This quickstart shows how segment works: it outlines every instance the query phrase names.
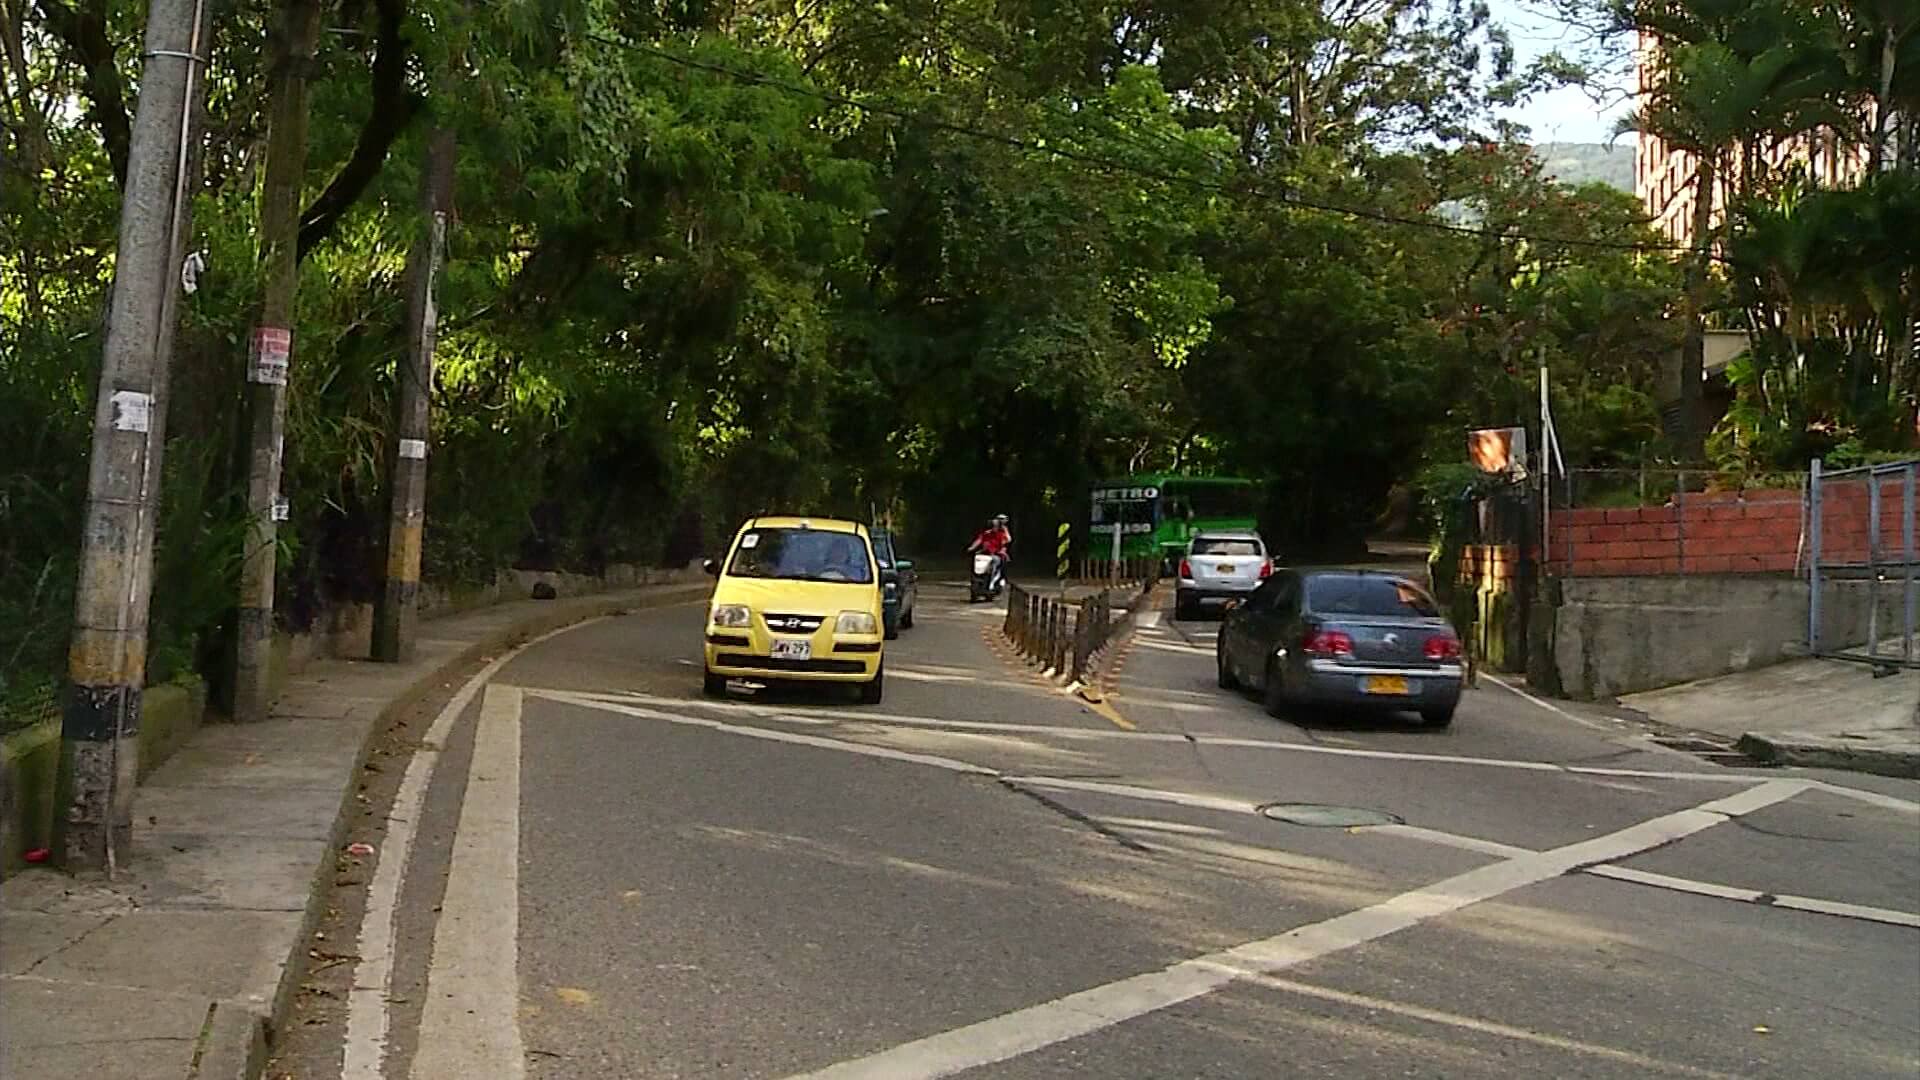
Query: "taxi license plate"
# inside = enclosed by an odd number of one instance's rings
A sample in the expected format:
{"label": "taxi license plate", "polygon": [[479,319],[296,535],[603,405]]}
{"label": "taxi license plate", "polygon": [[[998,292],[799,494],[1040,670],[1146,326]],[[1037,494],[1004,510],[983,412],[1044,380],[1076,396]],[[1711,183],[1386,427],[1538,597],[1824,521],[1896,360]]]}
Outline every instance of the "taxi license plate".
{"label": "taxi license plate", "polygon": [[1364,679],[1363,688],[1367,694],[1406,696],[1410,693],[1408,678],[1401,676],[1369,676]]}
{"label": "taxi license plate", "polygon": [[770,656],[775,659],[806,660],[811,659],[811,642],[804,640],[775,640],[772,644]]}

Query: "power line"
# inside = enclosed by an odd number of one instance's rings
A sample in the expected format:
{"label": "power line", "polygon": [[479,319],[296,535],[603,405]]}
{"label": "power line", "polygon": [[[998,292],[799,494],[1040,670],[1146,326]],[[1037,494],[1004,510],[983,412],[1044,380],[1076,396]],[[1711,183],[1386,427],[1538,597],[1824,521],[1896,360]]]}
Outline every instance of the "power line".
{"label": "power line", "polygon": [[1256,184],[1235,187],[944,120],[891,103],[856,99],[834,92],[782,81],[759,73],[690,57],[666,49],[591,33],[587,39],[611,46],[650,55],[675,65],[903,121],[947,133],[1121,173],[1188,187],[1213,194],[1250,195],[1296,209],[1466,236],[1641,253],[1687,253],[1690,249],[1668,244],[1627,242],[1578,237],[1546,236],[1483,228],[1317,201],[1289,193],[1271,191]]}

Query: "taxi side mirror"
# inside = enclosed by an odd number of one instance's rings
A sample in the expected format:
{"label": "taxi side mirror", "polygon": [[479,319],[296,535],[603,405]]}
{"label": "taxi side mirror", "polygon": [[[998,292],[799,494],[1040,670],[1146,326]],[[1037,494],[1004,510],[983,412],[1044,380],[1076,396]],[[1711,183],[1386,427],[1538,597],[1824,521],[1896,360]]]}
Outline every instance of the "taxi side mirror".
{"label": "taxi side mirror", "polygon": [[704,559],[702,565],[704,572],[710,576],[719,577],[721,568],[719,563],[716,559]]}

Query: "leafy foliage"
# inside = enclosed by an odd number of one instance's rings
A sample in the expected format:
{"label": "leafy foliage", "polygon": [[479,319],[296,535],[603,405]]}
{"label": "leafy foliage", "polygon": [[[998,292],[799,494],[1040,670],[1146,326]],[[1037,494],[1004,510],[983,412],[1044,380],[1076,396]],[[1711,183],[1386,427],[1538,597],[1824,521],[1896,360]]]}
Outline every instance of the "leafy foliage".
{"label": "leafy foliage", "polygon": [[[1564,75],[1553,63],[1521,71],[1483,4],[1369,0],[1167,4],[1001,0],[476,3],[471,0],[343,0],[330,6],[315,75],[285,484],[292,503],[278,593],[291,626],[372,595],[379,575],[388,432],[424,146],[434,130],[454,134],[459,160],[434,397],[425,573],[442,584],[488,580],[503,564],[575,568],[691,558],[742,515],[768,507],[896,517],[924,550],[961,542],[981,516],[1008,511],[1029,535],[1075,517],[1095,476],[1151,467],[1247,472],[1266,481],[1269,529],[1295,549],[1352,545],[1392,486],[1457,453],[1460,428],[1529,416],[1542,360],[1566,399],[1570,450],[1598,461],[1636,454],[1650,422],[1650,381],[1677,283],[1625,198],[1552,182],[1494,109]],[[105,28],[100,41],[55,24],[49,1],[8,5],[27,60],[0,66],[0,419],[7,441],[0,594],[46,632],[0,639],[27,667],[57,667],[118,199],[119,130],[137,74],[138,4],[69,0]],[[225,12],[216,35],[195,199],[195,244],[209,267],[181,307],[153,630],[156,666],[216,667],[225,647],[242,525],[241,367],[257,297],[255,207],[267,111],[264,35],[277,3],[247,0]]]}

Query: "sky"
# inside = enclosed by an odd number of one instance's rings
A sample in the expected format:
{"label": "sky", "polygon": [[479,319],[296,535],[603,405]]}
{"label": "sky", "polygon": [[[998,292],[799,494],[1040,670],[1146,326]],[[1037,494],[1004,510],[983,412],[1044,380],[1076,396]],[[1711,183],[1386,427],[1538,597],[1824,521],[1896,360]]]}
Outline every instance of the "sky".
{"label": "sky", "polygon": [[[1565,88],[1552,93],[1537,96],[1523,107],[1507,111],[1508,118],[1530,126],[1534,142],[1606,142],[1611,138],[1615,121],[1631,107],[1625,98],[1598,106],[1583,89]],[[1493,19],[1509,29],[1520,65],[1558,48],[1572,57],[1579,53],[1578,34],[1548,17],[1542,4],[1525,0],[1488,0]],[[1632,84],[1630,72],[1617,75],[1617,87],[1623,90]],[[1631,135],[1621,136],[1618,145],[1631,146]]]}

